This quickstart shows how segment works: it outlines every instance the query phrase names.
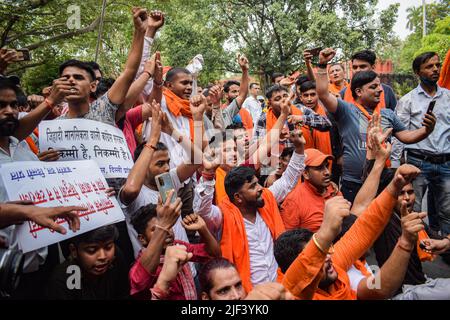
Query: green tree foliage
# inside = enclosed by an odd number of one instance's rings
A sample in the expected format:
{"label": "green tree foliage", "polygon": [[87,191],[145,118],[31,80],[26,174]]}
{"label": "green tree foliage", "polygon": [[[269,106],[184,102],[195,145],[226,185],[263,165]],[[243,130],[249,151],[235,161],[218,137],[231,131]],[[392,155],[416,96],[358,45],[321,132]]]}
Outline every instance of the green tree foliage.
{"label": "green tree foliage", "polygon": [[401,50],[400,59],[399,72],[412,73],[411,66],[413,59],[418,55],[427,51],[435,51],[443,58],[450,46],[450,0],[440,0],[440,1],[426,5],[427,29],[429,33],[424,37],[422,37],[423,28],[422,27],[422,7],[413,7],[408,9],[408,26],[413,32],[406,39]]}
{"label": "green tree foliage", "polygon": [[304,1],[282,0],[275,1],[259,0],[236,0],[232,1],[215,1],[221,12],[217,17],[223,26],[232,32],[231,38],[234,45],[247,54],[253,67],[253,71],[266,76],[276,71],[287,73],[296,69],[303,64],[302,53],[307,47],[330,46],[341,49],[342,57],[347,57],[356,50],[364,48],[375,48],[377,44],[392,35],[392,28],[395,22],[398,6],[391,6],[381,14],[382,19],[377,19],[376,12],[372,9],[377,5],[377,0],[358,0],[354,1],[342,0],[310,0]]}
{"label": "green tree foliage", "polygon": [[[392,27],[395,22],[398,6],[392,6],[380,14],[374,11],[377,0],[232,0],[228,1],[214,0],[174,0],[170,1],[156,0],[136,0],[132,2],[121,0],[108,0],[98,61],[102,67],[106,76],[116,77],[122,69],[130,46],[133,29],[130,12],[132,5],[163,10],[168,18],[153,49],[161,51],[164,65],[185,66],[197,54],[201,53],[206,61],[200,79],[201,83],[206,83],[224,76],[228,72],[240,72],[234,57],[237,51],[245,53],[249,58],[254,73],[266,76],[275,71],[287,72],[296,70],[303,65],[302,52],[306,47],[331,46],[340,49],[340,56],[346,58],[356,50],[364,48],[382,48],[381,44],[392,38]],[[14,48],[28,47],[32,54],[32,61],[11,66],[8,71],[21,76],[28,91],[38,91],[49,84],[57,75],[57,65],[68,58],[94,60],[101,9],[102,0],[0,0],[0,40],[2,45]],[[67,23],[73,14],[69,6],[78,6],[80,11],[80,28],[70,30]]]}

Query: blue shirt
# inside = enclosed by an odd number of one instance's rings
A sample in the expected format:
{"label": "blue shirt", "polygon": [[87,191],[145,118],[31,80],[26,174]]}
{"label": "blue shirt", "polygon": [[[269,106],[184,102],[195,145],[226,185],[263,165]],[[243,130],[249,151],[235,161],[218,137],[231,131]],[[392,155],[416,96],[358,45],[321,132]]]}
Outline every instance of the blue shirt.
{"label": "blue shirt", "polygon": [[[337,122],[343,145],[343,179],[351,182],[362,183],[361,177],[366,157],[366,149],[368,118],[354,105],[338,98],[338,104],[336,112],[333,114]],[[394,133],[406,130],[405,126],[391,109],[383,108],[380,113],[381,115],[381,124],[384,131],[392,127]],[[374,111],[366,109],[370,115]]]}

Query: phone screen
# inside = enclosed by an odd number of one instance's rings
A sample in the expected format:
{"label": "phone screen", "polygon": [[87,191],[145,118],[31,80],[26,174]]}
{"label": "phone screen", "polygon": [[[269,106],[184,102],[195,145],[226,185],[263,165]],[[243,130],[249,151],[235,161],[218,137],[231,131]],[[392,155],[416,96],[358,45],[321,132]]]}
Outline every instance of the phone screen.
{"label": "phone screen", "polygon": [[[155,179],[160,195],[161,195],[162,203],[166,203],[165,202],[171,190],[175,190],[175,188],[171,177],[169,172],[158,175]],[[175,202],[177,195],[175,191],[171,199],[171,203]]]}
{"label": "phone screen", "polygon": [[28,50],[26,49],[20,49],[16,50],[16,57],[15,61],[30,61],[30,54]]}
{"label": "phone screen", "polygon": [[429,104],[427,111],[427,113],[429,113],[433,112],[434,107],[436,103],[436,100],[432,100]]}

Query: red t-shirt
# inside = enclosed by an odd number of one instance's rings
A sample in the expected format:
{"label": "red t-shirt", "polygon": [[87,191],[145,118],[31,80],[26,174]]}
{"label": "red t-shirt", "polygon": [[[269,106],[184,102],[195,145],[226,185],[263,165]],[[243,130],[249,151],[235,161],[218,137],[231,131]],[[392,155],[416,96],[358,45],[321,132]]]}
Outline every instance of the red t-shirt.
{"label": "red t-shirt", "polygon": [[134,134],[135,129],[143,122],[142,115],[142,105],[133,108],[127,111],[125,117],[123,131],[126,141],[132,156],[134,159],[134,152],[137,146],[136,140]]}
{"label": "red t-shirt", "polygon": [[[131,290],[130,295],[136,299],[147,300],[151,300],[151,294],[150,289],[154,286],[161,271],[163,263],[160,263],[155,273],[151,274],[141,264],[140,259],[142,251],[139,254],[137,259],[130,270],[129,274],[130,286]],[[194,253],[190,262],[195,262],[204,263],[211,258],[205,249],[205,244],[191,244],[181,241],[176,240],[173,244],[180,244],[186,246],[188,252]],[[180,276],[180,272],[171,284],[169,289],[170,293],[166,300],[186,300],[181,282],[179,278]],[[191,278],[186,280],[194,282],[191,272],[189,274]],[[161,258],[165,257],[161,254]]]}

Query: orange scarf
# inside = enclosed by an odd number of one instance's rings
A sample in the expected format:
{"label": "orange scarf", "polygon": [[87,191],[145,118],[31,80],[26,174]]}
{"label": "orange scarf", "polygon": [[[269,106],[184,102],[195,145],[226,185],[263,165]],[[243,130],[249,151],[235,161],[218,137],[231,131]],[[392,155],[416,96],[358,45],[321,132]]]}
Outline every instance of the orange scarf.
{"label": "orange scarf", "polygon": [[358,260],[355,261],[354,266],[356,269],[360,271],[363,275],[367,277],[372,275],[372,273],[367,270],[365,263],[367,261],[362,261],[358,259]]}
{"label": "orange scarf", "polygon": [[450,50],[448,50],[444,61],[441,70],[440,77],[438,83],[439,86],[450,90]]}
{"label": "orange scarf", "polygon": [[[223,215],[223,223],[221,244],[222,256],[235,264],[241,277],[244,288],[248,293],[252,289],[250,263],[249,249],[243,217],[239,209],[226,197],[221,202],[219,205]],[[279,212],[277,203],[273,195],[268,189],[264,189],[262,195],[265,204],[263,208],[258,209],[259,213],[271,232],[274,242],[279,235],[285,231],[285,228]],[[282,275],[278,271],[278,279]]]}
{"label": "orange scarf", "polygon": [[340,94],[340,91],[342,91],[342,89],[347,88],[348,91],[350,89],[349,86],[348,82],[344,81],[344,85],[341,87],[340,88],[335,85],[334,83],[330,83],[329,86],[329,91],[334,94]]}
{"label": "orange scarf", "polygon": [[[278,119],[271,108],[269,108],[266,115],[266,134],[272,129]],[[303,147],[306,149],[310,148],[314,148],[313,143],[314,145],[313,138],[314,137],[312,137],[308,126],[302,126],[302,131],[306,141],[306,145]],[[302,116],[303,114],[298,108],[292,105],[291,106],[291,110],[290,114],[293,115],[298,115]]]}
{"label": "orange scarf", "polygon": [[[363,106],[356,102],[352,103],[359,109],[368,120],[369,121],[373,118]],[[379,103],[373,112],[374,113],[378,113],[381,117],[381,109],[385,107],[381,107],[381,103]],[[388,158],[385,163],[385,167],[388,168],[392,167],[391,166],[391,163],[389,158]],[[369,134],[367,131],[366,137],[367,141],[369,138]],[[382,145],[385,146],[385,144],[383,141]],[[384,101],[384,100],[385,99],[381,100]]]}
{"label": "orange scarf", "polygon": [[218,169],[217,167],[215,179],[216,180],[215,185],[215,205],[216,203],[217,207],[224,198],[228,198],[228,196],[225,190],[224,182],[227,172],[221,168],[219,167]]}
{"label": "orange scarf", "polygon": [[[356,105],[356,102],[353,97],[352,94],[350,86],[349,85],[345,91],[344,98],[343,100],[353,104]],[[385,102],[385,94],[383,89],[380,96],[380,101],[376,108],[375,107],[375,111],[380,110],[386,107]]]}
{"label": "orange scarf", "polygon": [[352,290],[348,276],[346,271],[334,264],[333,265],[335,269],[338,274],[337,280],[329,287],[327,291],[317,288],[317,289],[314,295],[313,300],[356,300],[357,296],[356,297],[356,292]]}
{"label": "orange scarf", "polygon": [[[312,129],[311,128],[311,133],[314,145],[313,148],[317,149],[323,153],[327,155],[331,155],[332,153],[330,134],[329,132],[322,132],[318,130]],[[319,104],[316,109],[317,110],[313,110],[318,114],[326,117],[326,113],[324,107]]]}
{"label": "orange scarf", "polygon": [[39,152],[39,148],[38,148],[35,140],[34,140],[32,135],[34,135],[38,143],[39,137],[38,127],[37,129],[36,127],[31,134],[25,139],[29,147],[33,153],[37,155]]}
{"label": "orange scarf", "polygon": [[417,252],[418,256],[421,262],[428,261],[433,261],[435,257],[434,255],[426,252],[422,249],[420,247],[420,243],[422,240],[429,239],[429,237],[425,230],[422,230],[418,232],[417,246],[416,244]]}
{"label": "orange scarf", "polygon": [[192,115],[190,108],[190,104],[189,100],[182,99],[176,95],[169,89],[164,89],[163,93],[164,95],[167,107],[171,113],[177,117],[183,116],[189,119],[190,138],[193,142],[194,136],[194,125]]}
{"label": "orange scarf", "polygon": [[247,109],[241,108],[239,112],[243,125],[246,130],[251,131],[253,128],[253,121],[251,115]]}

